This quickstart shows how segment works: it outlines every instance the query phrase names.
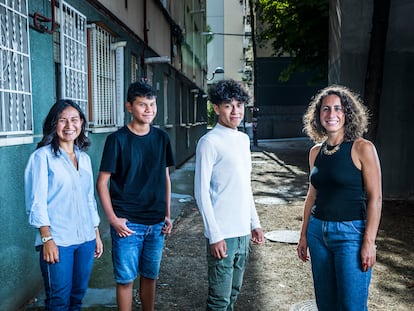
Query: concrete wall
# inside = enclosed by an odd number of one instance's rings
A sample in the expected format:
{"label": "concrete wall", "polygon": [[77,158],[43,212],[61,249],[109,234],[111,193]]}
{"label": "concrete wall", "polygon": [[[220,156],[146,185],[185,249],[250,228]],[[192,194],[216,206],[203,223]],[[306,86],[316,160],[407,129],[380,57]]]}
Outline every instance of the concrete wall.
{"label": "concrete wall", "polygon": [[[414,135],[414,129],[411,123],[411,117],[414,112],[414,94],[411,89],[414,81],[414,20],[411,15],[414,9],[414,2],[407,0],[391,0],[384,68],[383,86],[381,96],[378,134],[376,144],[381,162],[383,177],[383,192],[385,198],[397,198],[401,199],[414,198],[414,164],[411,160],[414,156],[414,147],[412,143]],[[364,83],[369,45],[369,36],[371,28],[373,1],[350,1],[330,0],[331,12],[331,53],[329,82],[347,85],[363,95]]]}
{"label": "concrete wall", "polygon": [[384,192],[386,196],[398,197],[414,199],[414,164],[412,160],[414,156],[414,129],[411,118],[414,114],[414,94],[413,90],[414,80],[414,30],[414,20],[411,13],[414,12],[414,1],[398,1],[394,0],[391,4],[389,30],[386,51],[383,87],[379,125],[378,146],[382,162]]}
{"label": "concrete wall", "polygon": [[256,77],[255,106],[259,108],[258,114],[257,131],[257,139],[287,138],[304,136],[302,129],[303,128],[302,117],[311,98],[323,85],[322,84],[312,86],[308,85],[309,74],[295,73],[288,82],[280,82],[278,79],[280,72],[287,66],[291,59],[287,57],[261,57],[256,59]]}

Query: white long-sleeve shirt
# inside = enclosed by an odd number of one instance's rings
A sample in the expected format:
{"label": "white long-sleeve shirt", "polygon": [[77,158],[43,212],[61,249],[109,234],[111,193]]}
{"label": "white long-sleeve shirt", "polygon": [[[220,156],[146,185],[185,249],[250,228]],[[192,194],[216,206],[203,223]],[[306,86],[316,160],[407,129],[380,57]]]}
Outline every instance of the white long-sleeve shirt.
{"label": "white long-sleeve shirt", "polygon": [[212,130],[201,138],[197,145],[194,190],[197,204],[204,223],[204,234],[211,244],[215,243],[224,239],[248,235],[252,230],[260,227],[260,223],[254,203],[251,187],[251,165],[250,142],[247,134],[217,124]]}

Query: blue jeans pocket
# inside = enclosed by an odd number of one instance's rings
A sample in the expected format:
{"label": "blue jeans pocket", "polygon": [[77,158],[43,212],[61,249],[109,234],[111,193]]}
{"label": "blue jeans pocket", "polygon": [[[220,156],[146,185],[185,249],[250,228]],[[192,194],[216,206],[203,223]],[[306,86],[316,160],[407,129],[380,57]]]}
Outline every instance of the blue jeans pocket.
{"label": "blue jeans pocket", "polygon": [[351,221],[347,221],[341,222],[346,226],[347,226],[349,230],[351,230],[356,233],[363,235],[365,231],[366,225],[366,221],[364,220],[353,220]]}

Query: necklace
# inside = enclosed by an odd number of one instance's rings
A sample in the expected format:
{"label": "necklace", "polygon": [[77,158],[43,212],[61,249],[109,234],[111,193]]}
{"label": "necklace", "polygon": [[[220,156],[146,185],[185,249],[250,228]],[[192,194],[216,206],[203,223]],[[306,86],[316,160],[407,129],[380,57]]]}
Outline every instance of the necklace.
{"label": "necklace", "polygon": [[322,147],[322,150],[323,154],[328,155],[328,156],[332,155],[337,152],[340,148],[341,143],[333,147],[333,149],[328,150],[328,146],[327,142],[325,142]]}

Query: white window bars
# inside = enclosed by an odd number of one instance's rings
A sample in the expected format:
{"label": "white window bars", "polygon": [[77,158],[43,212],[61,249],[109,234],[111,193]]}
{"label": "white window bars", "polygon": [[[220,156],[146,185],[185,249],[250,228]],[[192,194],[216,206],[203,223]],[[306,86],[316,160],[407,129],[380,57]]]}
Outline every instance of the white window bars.
{"label": "white window bars", "polygon": [[27,0],[14,0],[0,3],[0,106],[0,136],[6,137],[33,134],[33,129],[32,103],[31,84],[30,54],[29,43],[29,28]]}
{"label": "white window bars", "polygon": [[138,68],[139,68],[138,64],[138,60],[136,55],[135,54],[131,54],[131,82],[135,82],[138,81]]}
{"label": "white window bars", "polygon": [[90,40],[89,44],[90,56],[91,92],[92,114],[90,117],[90,127],[97,128],[122,126],[124,121],[124,69],[124,52],[125,42],[115,42],[115,38],[108,32],[97,24],[92,24],[88,26],[89,28],[89,34]]}
{"label": "white window bars", "polygon": [[61,73],[61,94],[62,98],[70,99],[78,103],[88,117],[88,109],[87,105],[88,101],[87,60],[87,21],[85,16],[75,9],[63,1],[60,7],[60,45]]}

